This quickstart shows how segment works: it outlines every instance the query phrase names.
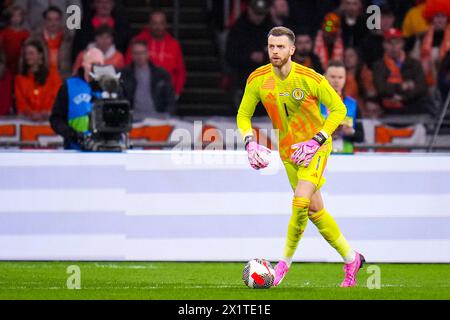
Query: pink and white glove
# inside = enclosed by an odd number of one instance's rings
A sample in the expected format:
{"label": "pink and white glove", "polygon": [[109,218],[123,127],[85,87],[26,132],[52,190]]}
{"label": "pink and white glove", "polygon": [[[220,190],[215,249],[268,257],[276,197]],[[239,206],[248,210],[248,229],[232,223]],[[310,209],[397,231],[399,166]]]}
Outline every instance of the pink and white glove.
{"label": "pink and white glove", "polygon": [[303,164],[304,168],[308,167],[312,159],[321,146],[327,139],[321,132],[317,133],[310,141],[306,142],[298,143],[291,146],[292,149],[297,149],[291,154],[291,159],[295,164],[299,165]]}
{"label": "pink and white glove", "polygon": [[252,168],[257,170],[265,168],[269,165],[269,155],[270,157],[271,150],[261,145],[254,141],[251,141],[247,144],[246,149],[248,153],[248,159],[250,164]]}

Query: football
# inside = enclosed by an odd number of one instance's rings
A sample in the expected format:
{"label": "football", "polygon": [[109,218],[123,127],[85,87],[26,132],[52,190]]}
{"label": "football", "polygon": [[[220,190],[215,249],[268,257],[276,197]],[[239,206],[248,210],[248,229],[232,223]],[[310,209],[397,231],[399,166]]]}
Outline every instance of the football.
{"label": "football", "polygon": [[274,281],[275,277],[275,272],[269,261],[262,259],[253,259],[248,262],[245,266],[243,272],[242,278],[246,286],[250,288],[259,289],[267,289],[273,286]]}

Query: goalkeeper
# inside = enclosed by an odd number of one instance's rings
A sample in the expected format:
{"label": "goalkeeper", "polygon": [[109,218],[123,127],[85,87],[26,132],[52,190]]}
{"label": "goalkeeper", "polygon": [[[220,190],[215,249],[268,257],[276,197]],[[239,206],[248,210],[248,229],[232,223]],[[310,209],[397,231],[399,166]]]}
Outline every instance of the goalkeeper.
{"label": "goalkeeper", "polygon": [[[365,261],[361,254],[354,251],[344,237],[332,216],[325,210],[320,190],[326,179],[322,175],[332,148],[332,135],[346,115],[347,111],[341,99],[325,78],[311,69],[297,64],[291,60],[295,50],[295,35],[290,29],[283,27],[275,27],[268,33],[268,52],[271,63],[257,69],[248,77],[243,98],[238,111],[237,124],[244,139],[250,165],[255,169],[261,169],[268,166],[266,154],[271,151],[254,140],[251,120],[256,106],[261,100],[275,128],[279,130],[279,151],[294,193],[292,205],[292,214],[289,222],[283,258],[279,262],[274,269],[276,274],[274,285],[279,285],[289,269],[294,254],[307,224],[308,218],[314,223],[324,238],[343,257],[345,277],[340,287],[352,287],[356,285],[356,276]],[[326,121],[321,114],[320,102],[329,108],[329,114]]]}

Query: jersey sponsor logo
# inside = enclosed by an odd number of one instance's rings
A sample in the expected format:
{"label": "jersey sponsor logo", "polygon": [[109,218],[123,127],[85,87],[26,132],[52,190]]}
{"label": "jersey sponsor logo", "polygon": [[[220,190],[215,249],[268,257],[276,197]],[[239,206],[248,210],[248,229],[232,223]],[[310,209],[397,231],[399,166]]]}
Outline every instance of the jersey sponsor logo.
{"label": "jersey sponsor logo", "polygon": [[293,90],[292,94],[293,98],[297,100],[301,100],[303,99],[305,94],[304,91],[299,88],[297,88]]}
{"label": "jersey sponsor logo", "polygon": [[289,92],[286,92],[278,94],[283,97],[284,96],[289,96]]}

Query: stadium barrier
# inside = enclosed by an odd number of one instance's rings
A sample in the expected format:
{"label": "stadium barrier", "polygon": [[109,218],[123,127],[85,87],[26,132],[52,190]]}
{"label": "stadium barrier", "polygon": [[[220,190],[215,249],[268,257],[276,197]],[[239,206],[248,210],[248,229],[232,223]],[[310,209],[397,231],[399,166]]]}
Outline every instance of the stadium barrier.
{"label": "stadium barrier", "polygon": [[[277,260],[282,252],[289,217],[292,194],[284,170],[276,152],[272,153],[272,163],[267,169],[259,171],[252,170],[247,163],[246,153],[241,151],[131,151],[123,153],[87,153],[48,151],[5,151],[0,153],[0,260],[141,260],[164,261],[243,261],[258,257]],[[353,156],[331,155],[325,174],[327,181],[322,191],[327,210],[335,217],[343,232],[355,249],[363,252],[369,262],[450,262],[450,154],[378,154],[368,153]],[[296,261],[340,261],[340,257],[321,237],[313,224],[309,223],[295,258]]]}
{"label": "stadium barrier", "polygon": [[[164,149],[176,147],[186,149],[196,150],[200,149],[243,150],[243,143],[233,118],[225,117],[181,118],[174,117],[169,119],[147,119],[139,123],[135,123],[130,134],[130,144],[133,149]],[[431,150],[431,145],[426,136],[426,127],[432,128],[435,120],[425,116],[401,117],[394,116],[380,120],[366,119],[362,120],[365,136],[365,143],[355,144],[356,151],[424,151]],[[0,149],[32,149],[61,149],[63,145],[62,138],[54,133],[48,122],[34,122],[15,117],[0,117]],[[258,137],[262,143],[276,150],[276,132],[272,131],[272,126],[265,116],[252,121],[254,129],[257,131]],[[433,137],[433,151],[450,151],[450,143],[443,141],[445,143],[436,143]],[[402,129],[390,126],[394,125],[404,125]]]}

